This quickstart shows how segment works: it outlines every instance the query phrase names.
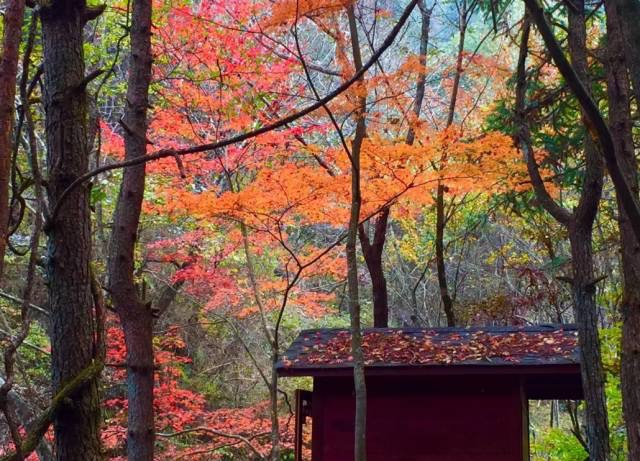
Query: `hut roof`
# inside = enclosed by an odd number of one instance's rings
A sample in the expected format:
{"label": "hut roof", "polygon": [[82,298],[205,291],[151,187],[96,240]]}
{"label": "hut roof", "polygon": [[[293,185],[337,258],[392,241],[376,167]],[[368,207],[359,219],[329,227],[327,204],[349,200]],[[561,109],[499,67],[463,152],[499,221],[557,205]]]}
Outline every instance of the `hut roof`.
{"label": "hut roof", "polygon": [[[471,370],[482,373],[505,372],[515,372],[515,369],[539,371],[543,368],[579,370],[579,356],[576,327],[572,325],[540,325],[528,327],[511,326],[507,327],[436,328],[421,329],[413,328],[377,328],[364,330],[363,343],[367,372],[388,374],[402,370],[412,374],[433,372],[454,374]],[[277,372],[283,376],[297,376],[340,375],[350,373],[352,362],[349,330],[344,329],[317,329],[302,331],[277,364]]]}

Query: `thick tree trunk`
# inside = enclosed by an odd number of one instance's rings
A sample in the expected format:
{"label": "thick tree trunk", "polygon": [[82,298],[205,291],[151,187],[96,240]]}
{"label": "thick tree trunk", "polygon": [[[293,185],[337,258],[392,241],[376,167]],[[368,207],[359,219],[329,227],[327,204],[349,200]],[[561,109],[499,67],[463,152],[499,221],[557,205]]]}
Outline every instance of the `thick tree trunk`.
{"label": "thick tree trunk", "polygon": [[120,316],[127,350],[127,387],[128,409],[127,440],[127,459],[136,461],[153,460],[155,435],[153,398],[154,376],[152,316],[145,313],[150,312],[150,308],[142,303],[126,305],[127,312],[123,312]]}
{"label": "thick tree trunk", "polygon": [[[635,234],[630,216],[618,196],[619,225],[622,251],[622,265],[624,284],[622,304],[623,317],[621,374],[622,386],[623,406],[628,436],[629,459],[640,459],[640,340],[640,264],[640,246]],[[638,197],[638,187],[637,166],[631,129],[629,84],[625,61],[620,18],[615,2],[605,2],[607,21],[607,88],[609,104],[609,127],[615,144],[617,160],[635,197]]]}
{"label": "thick tree trunk", "polygon": [[7,0],[5,8],[3,22],[2,48],[0,52],[0,283],[3,277],[4,261],[8,235],[9,211],[9,188],[12,152],[12,136],[14,121],[14,102],[16,90],[16,83],[20,41],[25,9],[25,0]]}
{"label": "thick tree trunk", "polygon": [[624,37],[625,58],[637,103],[640,103],[640,26],[640,1],[636,0],[610,0],[615,4],[621,18]]}
{"label": "thick tree trunk", "polygon": [[598,330],[598,308],[595,297],[596,291],[593,269],[592,244],[592,230],[591,223],[578,223],[574,222],[569,226],[573,271],[572,291],[574,304],[574,311],[578,332],[580,350],[581,370],[586,408],[586,416],[587,442],[590,459],[594,461],[605,461],[609,459],[609,439],[608,420],[604,387],[604,372],[601,359],[599,335]]}
{"label": "thick tree trunk", "polygon": [[[587,440],[590,457],[594,460],[608,460],[610,456],[608,418],[604,385],[605,379],[600,348],[598,316],[599,310],[596,301],[596,292],[592,248],[592,237],[593,227],[603,186],[604,164],[600,153],[590,134],[585,131],[584,150],[586,167],[580,201],[569,224],[565,224],[568,229],[571,247],[573,274],[572,290],[574,303],[574,314],[578,328],[579,340],[582,366],[581,371],[586,404]],[[590,93],[590,82],[586,42],[586,22],[584,0],[577,0],[568,9],[569,31],[568,41],[572,64],[578,77]],[[587,115],[582,109],[581,114],[583,122],[587,119]]]}
{"label": "thick tree trunk", "polygon": [[[49,204],[54,208],[65,188],[88,169],[86,84],[83,51],[83,28],[88,14],[84,0],[56,0],[41,8],[44,57],[44,102],[46,114],[46,136]],[[81,187],[72,192],[61,207],[55,221],[48,223],[47,279],[51,311],[52,381],[54,393],[91,364],[94,357],[95,319],[92,312],[93,301],[90,286],[91,234],[88,187]],[[54,423],[56,459],[63,461],[89,461],[101,459],[100,428],[101,417],[97,378],[93,378],[75,392],[72,400],[55,413]]]}
{"label": "thick tree trunk", "polygon": [[[528,14],[524,22],[517,73],[516,100],[516,113],[519,125],[519,143],[523,151],[536,196],[543,207],[568,230],[571,247],[573,272],[572,287],[575,320],[578,326],[582,368],[582,380],[585,396],[588,440],[587,444],[590,458],[595,461],[605,461],[609,459],[609,442],[608,423],[604,385],[604,373],[602,365],[598,332],[598,309],[595,298],[595,279],[593,271],[592,240],[592,230],[602,189],[604,169],[602,159],[589,132],[585,132],[584,149],[585,160],[584,181],[578,206],[571,212],[557,204],[547,191],[533,155],[529,131],[524,112],[526,91],[526,62],[530,24]],[[585,83],[589,82],[587,58],[584,4],[583,0],[576,0],[568,10],[569,26],[568,42],[573,65],[580,80]],[[587,115],[582,111],[583,121]]]}
{"label": "thick tree trunk", "polygon": [[[113,305],[120,318],[124,333],[127,350],[127,379],[128,413],[127,448],[128,460],[153,461],[155,434],[153,396],[154,381],[153,326],[152,308],[139,298],[134,278],[135,260],[135,249],[145,185],[145,164],[125,169],[116,206],[109,258],[109,286]],[[148,97],[151,74],[152,57],[151,52],[151,23],[152,7],[151,0],[134,0],[133,5],[131,33],[131,52],[125,115],[122,122],[125,142],[125,159],[133,159],[146,155],[147,109],[149,105]]]}

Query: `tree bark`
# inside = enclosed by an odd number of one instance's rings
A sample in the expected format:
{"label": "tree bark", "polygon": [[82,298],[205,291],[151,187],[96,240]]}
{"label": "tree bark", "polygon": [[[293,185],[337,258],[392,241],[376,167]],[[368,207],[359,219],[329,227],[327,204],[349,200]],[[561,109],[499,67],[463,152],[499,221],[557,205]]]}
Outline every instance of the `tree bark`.
{"label": "tree bark", "polygon": [[[116,206],[109,258],[109,289],[113,305],[121,321],[127,350],[127,386],[128,408],[127,447],[128,460],[153,461],[155,432],[153,397],[154,382],[153,319],[151,306],[139,298],[134,278],[135,262],[135,250],[145,185],[145,165],[141,164],[125,169]],[[151,51],[151,27],[152,5],[151,0],[134,0],[130,33],[131,49],[125,114],[122,121],[125,145],[125,160],[146,156],[147,110],[149,106],[148,94],[151,77],[152,56]]]}
{"label": "tree bark", "polygon": [[[83,28],[89,13],[84,0],[54,0],[41,8],[44,60],[44,103],[46,115],[46,136],[48,183],[47,192],[51,207],[55,206],[66,187],[88,170],[86,79],[83,49]],[[55,221],[47,223],[48,244],[46,269],[51,313],[52,385],[55,393],[84,370],[91,366],[94,359],[95,319],[92,312],[93,301],[90,286],[91,237],[88,187],[81,187],[69,194]],[[97,374],[75,391],[71,400],[61,406],[54,415],[55,451],[56,459],[63,461],[89,461],[101,459],[100,429],[101,416]]]}
{"label": "tree bark", "polygon": [[[604,166],[601,155],[589,132],[585,132],[584,138],[585,169],[583,186],[578,206],[572,214],[568,227],[572,258],[573,276],[572,290],[581,357],[581,372],[586,405],[587,439],[590,457],[594,460],[605,461],[609,459],[610,454],[608,420],[605,389],[605,376],[602,363],[598,326],[598,307],[596,301],[596,293],[592,243],[592,233],[603,185]],[[584,0],[576,0],[568,9],[569,31],[568,42],[572,64],[578,77],[590,94],[590,83],[586,42],[586,21]],[[586,111],[580,110],[583,123],[587,118]]]}
{"label": "tree bark", "polygon": [[617,8],[623,30],[625,57],[637,104],[640,104],[640,47],[637,45],[640,44],[640,27],[637,26],[640,24],[640,2],[637,0],[610,0]]}
{"label": "tree bark", "polygon": [[12,152],[12,136],[14,121],[14,108],[16,89],[17,70],[19,57],[19,48],[25,9],[25,0],[7,0],[3,20],[3,29],[2,46],[0,62],[0,281],[2,281],[4,270],[4,258],[8,236],[9,212],[9,188]]}
{"label": "tree bark", "polygon": [[[366,97],[360,96],[358,102],[358,110],[356,114],[356,129],[351,149],[351,210],[346,245],[347,267],[347,279],[350,317],[351,343],[353,362],[355,401],[354,445],[354,461],[367,461],[366,441],[367,393],[364,368],[364,356],[362,346],[362,336],[360,316],[359,289],[357,257],[356,250],[361,202],[360,179],[360,152],[363,141],[366,136]],[[362,62],[355,13],[353,5],[349,4],[347,11],[355,70],[362,69]]]}
{"label": "tree bark", "polygon": [[[640,459],[640,343],[638,339],[640,335],[640,245],[633,228],[633,217],[628,213],[620,196],[617,195],[618,205],[619,224],[622,254],[623,289],[622,310],[623,315],[621,372],[623,407],[628,438],[629,459]],[[609,127],[615,144],[617,160],[634,196],[638,197],[638,176],[632,132],[632,126],[630,114],[630,90],[625,60],[624,47],[621,30],[621,18],[616,2],[605,2],[607,21],[607,92],[609,104]]]}
{"label": "tree bark", "polygon": [[[523,33],[517,69],[516,104],[516,115],[519,127],[518,142],[525,155],[528,170],[536,196],[543,208],[568,230],[572,257],[572,292],[575,319],[578,327],[582,378],[586,407],[586,422],[590,460],[605,461],[609,459],[609,436],[603,371],[598,330],[598,309],[595,297],[596,293],[592,249],[592,230],[602,190],[604,167],[601,157],[589,132],[584,132],[584,147],[585,161],[584,182],[578,206],[571,212],[557,204],[547,191],[533,155],[530,134],[525,116],[526,76],[526,60],[530,27],[529,15],[525,15]],[[589,80],[587,58],[584,0],[577,0],[568,8],[569,30],[568,40],[572,63],[580,80],[588,87]],[[582,119],[586,119],[586,113],[582,110]]]}
{"label": "tree bark", "polygon": [[605,393],[605,382],[601,356],[598,328],[598,308],[595,297],[596,291],[593,269],[592,240],[592,224],[573,220],[569,228],[569,233],[573,270],[572,292],[575,318],[578,329],[578,336],[580,349],[581,371],[586,409],[586,427],[588,451],[591,459],[595,461],[607,461],[610,455],[608,420]]}

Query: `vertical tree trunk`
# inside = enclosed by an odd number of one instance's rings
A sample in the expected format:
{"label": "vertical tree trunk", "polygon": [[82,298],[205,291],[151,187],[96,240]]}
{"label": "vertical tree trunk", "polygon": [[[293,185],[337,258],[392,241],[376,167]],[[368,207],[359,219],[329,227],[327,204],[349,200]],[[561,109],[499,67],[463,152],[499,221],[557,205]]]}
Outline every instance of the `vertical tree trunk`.
{"label": "vertical tree trunk", "polygon": [[373,241],[370,241],[363,224],[359,225],[358,230],[361,247],[365,261],[370,275],[372,286],[373,303],[374,327],[380,328],[384,328],[388,326],[388,297],[387,286],[383,266],[382,255],[386,238],[386,230],[390,211],[389,207],[385,207],[375,221]]}
{"label": "vertical tree trunk", "polygon": [[[452,327],[456,325],[456,321],[453,302],[448,286],[446,270],[444,237],[446,225],[445,202],[446,186],[439,181],[436,194],[436,225],[435,248],[436,268],[440,295],[447,322],[447,326]],[[459,40],[456,61],[456,67],[447,117],[446,126],[448,128],[452,125],[454,120],[460,83],[463,70],[463,60],[467,26],[467,22],[472,10],[468,8],[466,0],[462,0],[462,6],[458,8],[459,14]]]}
{"label": "vertical tree trunk", "polygon": [[[124,170],[123,176],[115,212],[109,259],[109,288],[114,307],[121,321],[127,350],[127,385],[128,407],[127,450],[128,459],[139,461],[153,461],[155,430],[154,421],[153,392],[154,385],[153,320],[151,307],[139,298],[134,278],[135,260],[135,249],[145,185],[145,163]],[[122,123],[124,134],[126,160],[146,155],[147,110],[149,105],[148,97],[151,74],[152,57],[151,52],[151,27],[152,5],[151,0],[134,0],[131,29],[131,52],[125,113]]]}
{"label": "vertical tree trunk", "polygon": [[2,49],[0,51],[0,283],[3,277],[4,261],[8,235],[9,209],[9,185],[11,166],[12,148],[12,134],[14,122],[14,103],[16,88],[17,71],[22,27],[24,19],[25,0],[7,0],[4,13],[3,24]]}
{"label": "vertical tree trunk", "polygon": [[454,120],[458,93],[463,69],[462,65],[464,52],[467,24],[467,19],[469,12],[467,9],[467,5],[466,0],[462,0],[463,2],[462,8],[459,9],[459,38],[458,49],[456,59],[456,66],[449,107],[446,124],[446,127],[450,127],[453,123]]}
{"label": "vertical tree trunk", "polygon": [[445,186],[440,182],[437,187],[436,206],[436,227],[435,246],[437,275],[440,295],[447,321],[447,326],[451,327],[455,326],[456,322],[453,307],[453,302],[449,292],[446,275],[444,240],[444,234],[446,223],[444,204]]}
{"label": "vertical tree trunk", "polygon": [[[386,233],[390,211],[390,206],[383,208],[375,221],[373,242],[370,241],[364,225],[360,225],[358,229],[362,252],[371,278],[374,320],[374,327],[384,328],[388,326],[389,314],[387,285],[383,265],[383,252],[386,239]],[[423,69],[426,65],[431,15],[432,10],[426,7],[424,0],[421,0],[418,4],[421,14],[421,32],[419,58]],[[413,112],[417,120],[420,114],[425,92],[426,80],[426,72],[422,72],[418,77],[414,102]],[[415,138],[414,127],[410,127],[407,134],[406,143],[412,145]]]}
{"label": "vertical tree trunk", "polygon": [[[51,208],[55,207],[61,194],[72,181],[88,170],[86,81],[83,48],[83,28],[89,13],[83,0],[56,0],[42,7],[41,14],[44,56],[44,101],[46,116],[48,195]],[[93,301],[90,286],[91,235],[88,186],[78,188],[68,195],[53,222],[48,222],[47,279],[51,311],[52,383],[54,393],[92,363],[94,356],[95,319],[92,312]],[[98,379],[94,378],[75,392],[72,399],[54,414],[55,458],[62,461],[89,461],[102,459],[99,429],[101,418]]]}
{"label": "vertical tree trunk", "polygon": [[[526,60],[530,27],[529,16],[525,15],[517,70],[516,111],[519,127],[519,143],[525,155],[528,171],[537,197],[543,207],[560,223],[568,229],[572,256],[572,290],[575,320],[578,324],[582,380],[585,397],[589,456],[595,461],[605,461],[609,459],[609,442],[608,423],[604,385],[604,374],[601,357],[598,330],[598,309],[595,297],[595,283],[592,252],[592,230],[602,190],[604,169],[602,159],[589,132],[585,132],[584,147],[585,162],[584,181],[578,206],[571,212],[557,204],[547,191],[533,155],[529,131],[524,111],[526,91]],[[578,78],[586,85],[589,81],[587,58],[584,0],[577,0],[568,8],[569,28],[568,40],[571,58]],[[583,110],[582,115],[583,120],[587,117]]]}
{"label": "vertical tree trunk", "polygon": [[[634,232],[630,217],[619,197],[617,197],[622,255],[622,266],[624,283],[622,305],[623,322],[621,371],[623,406],[628,437],[629,459],[640,459],[640,340],[640,264],[640,244]],[[614,2],[605,2],[607,21],[607,90],[609,105],[609,126],[615,145],[617,160],[634,197],[638,197],[638,187],[637,166],[631,129],[629,80],[627,73],[621,29],[621,18]]]}
{"label": "vertical tree trunk", "polygon": [[[585,131],[584,138],[585,171],[584,181],[579,204],[573,213],[571,222],[565,225],[568,229],[571,248],[573,275],[572,289],[574,305],[574,315],[577,323],[582,366],[581,371],[586,404],[587,440],[590,457],[595,460],[608,460],[610,453],[608,420],[604,385],[605,381],[600,348],[598,315],[599,311],[596,301],[596,292],[592,248],[592,232],[603,185],[604,166],[601,155],[589,133]],[[587,52],[585,5],[584,0],[577,0],[567,9],[569,28],[568,42],[572,64],[578,77],[590,94],[590,82]],[[586,113],[581,109],[582,121],[586,121]]]}
{"label": "vertical tree trunk", "polygon": [[624,42],[625,58],[633,88],[636,101],[640,101],[640,48],[638,44],[640,44],[640,27],[637,26],[640,24],[640,2],[637,0],[610,0],[616,7],[622,23]]}
{"label": "vertical tree trunk", "polygon": [[[367,396],[364,368],[364,356],[362,348],[362,335],[360,317],[359,288],[357,257],[356,250],[361,203],[360,186],[360,153],[362,144],[366,134],[366,122],[365,118],[366,100],[362,95],[359,99],[355,134],[351,149],[351,211],[346,245],[348,290],[351,331],[351,341],[354,375],[355,404],[354,443],[354,461],[366,461],[367,457],[366,446],[366,430]],[[354,6],[349,3],[347,10],[355,71],[362,69],[362,62]]]}
{"label": "vertical tree trunk", "polygon": [[572,290],[575,316],[577,325],[580,350],[582,380],[586,405],[586,419],[587,441],[590,458],[595,461],[605,461],[609,459],[609,438],[608,421],[604,385],[604,373],[599,345],[598,322],[598,308],[595,297],[596,291],[593,269],[592,244],[592,230],[591,223],[579,222],[574,220],[569,228],[573,270]]}

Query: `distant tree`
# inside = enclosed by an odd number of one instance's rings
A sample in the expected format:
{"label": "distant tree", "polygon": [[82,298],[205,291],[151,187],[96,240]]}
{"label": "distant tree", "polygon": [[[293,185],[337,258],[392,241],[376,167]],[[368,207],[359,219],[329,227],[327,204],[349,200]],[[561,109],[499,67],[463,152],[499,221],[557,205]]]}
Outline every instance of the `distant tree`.
{"label": "distant tree", "polygon": [[12,140],[14,120],[14,110],[19,53],[25,9],[25,0],[6,0],[3,18],[2,48],[0,50],[0,283],[3,277],[4,259],[8,236],[9,216],[9,192],[12,152]]}

